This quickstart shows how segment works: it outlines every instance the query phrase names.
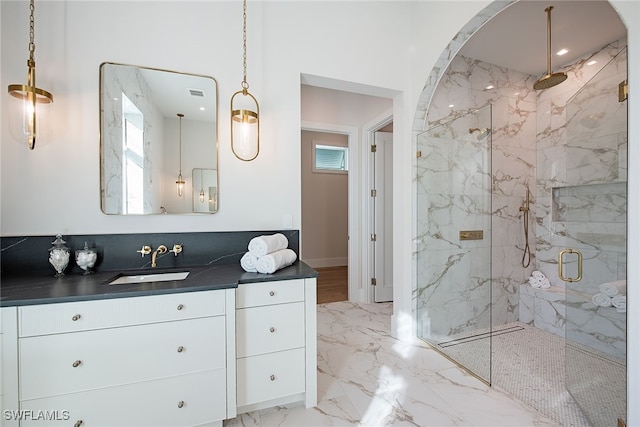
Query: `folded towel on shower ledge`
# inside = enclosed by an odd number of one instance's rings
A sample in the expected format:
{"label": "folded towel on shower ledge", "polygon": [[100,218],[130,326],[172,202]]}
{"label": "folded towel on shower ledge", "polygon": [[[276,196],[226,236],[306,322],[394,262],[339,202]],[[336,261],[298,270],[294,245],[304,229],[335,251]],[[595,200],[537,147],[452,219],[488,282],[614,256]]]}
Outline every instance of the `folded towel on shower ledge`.
{"label": "folded towel on shower ledge", "polygon": [[611,303],[613,307],[615,307],[617,312],[620,313],[625,313],[627,304],[626,303],[626,296],[624,295],[617,295],[611,298]]}
{"label": "folded towel on shower ledge", "polygon": [[538,271],[534,271],[531,276],[528,280],[530,285],[534,288],[538,288],[545,289],[550,288],[550,283],[549,279],[545,277],[542,273]]}
{"label": "folded towel on shower ledge", "polygon": [[592,296],[592,300],[593,304],[599,307],[610,307],[612,304],[612,298],[609,296],[602,293],[597,293]]}
{"label": "folded towel on shower ledge", "polygon": [[607,282],[599,285],[600,292],[611,297],[621,294],[623,295],[626,294],[626,280],[619,280],[617,281]]}
{"label": "folded towel on shower ledge", "polygon": [[535,278],[533,279],[541,280],[547,277],[541,272],[536,270],[531,273],[531,277]]}
{"label": "folded towel on shower ledge", "polygon": [[258,236],[250,240],[248,246],[248,250],[257,257],[259,258],[273,252],[288,248],[288,239],[282,233],[277,233],[272,235],[266,235]]}

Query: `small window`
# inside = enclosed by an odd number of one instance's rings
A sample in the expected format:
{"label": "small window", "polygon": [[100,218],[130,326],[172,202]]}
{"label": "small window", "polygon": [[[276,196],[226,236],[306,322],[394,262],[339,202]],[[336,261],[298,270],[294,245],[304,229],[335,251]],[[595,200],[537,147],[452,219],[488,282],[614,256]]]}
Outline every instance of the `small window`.
{"label": "small window", "polygon": [[313,145],[314,149],[313,150],[313,172],[330,173],[348,173],[348,147],[330,145],[314,142]]}

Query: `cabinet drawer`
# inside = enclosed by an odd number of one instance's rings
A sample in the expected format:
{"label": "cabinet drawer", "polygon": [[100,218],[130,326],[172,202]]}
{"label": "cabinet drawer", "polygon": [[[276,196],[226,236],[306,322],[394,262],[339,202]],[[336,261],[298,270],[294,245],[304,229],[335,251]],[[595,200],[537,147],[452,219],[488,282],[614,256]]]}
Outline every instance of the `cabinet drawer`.
{"label": "cabinet drawer", "polygon": [[237,406],[243,406],[305,392],[305,352],[303,348],[238,359],[237,364]]}
{"label": "cabinet drawer", "polygon": [[244,357],[300,347],[305,346],[305,329],[304,302],[295,302],[297,303],[282,304],[241,309],[236,309],[236,347],[237,357]]}
{"label": "cabinet drawer", "polygon": [[222,369],[196,373],[188,375],[90,391],[21,402],[20,409],[24,411],[33,410],[34,418],[39,411],[48,411],[51,419],[43,422],[43,419],[24,419],[19,426],[73,426],[78,420],[82,420],[82,427],[117,427],[144,426],[161,427],[193,426],[226,418],[226,388],[225,371]]}
{"label": "cabinet drawer", "polygon": [[188,319],[208,316],[221,315],[225,313],[225,303],[224,290],[181,293],[174,294],[77,302],[19,307],[19,335],[22,337],[124,326],[174,320]]}
{"label": "cabinet drawer", "polygon": [[25,338],[19,340],[20,361],[19,365],[20,385],[20,400],[33,399],[149,380],[212,369],[225,367],[225,333],[225,316],[212,317],[146,325]]}
{"label": "cabinet drawer", "polygon": [[236,291],[236,308],[243,308],[300,301],[304,300],[304,279],[289,280],[244,284],[239,285]]}

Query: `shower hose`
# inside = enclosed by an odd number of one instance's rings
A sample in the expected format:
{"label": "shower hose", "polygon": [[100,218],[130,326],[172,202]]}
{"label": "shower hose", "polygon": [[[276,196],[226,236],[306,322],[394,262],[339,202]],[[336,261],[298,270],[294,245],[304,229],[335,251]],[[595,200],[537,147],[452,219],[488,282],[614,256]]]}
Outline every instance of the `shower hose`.
{"label": "shower hose", "polygon": [[522,260],[522,266],[526,268],[530,265],[531,255],[529,244],[528,222],[528,209],[524,210],[523,211],[524,234],[525,236],[525,245]]}

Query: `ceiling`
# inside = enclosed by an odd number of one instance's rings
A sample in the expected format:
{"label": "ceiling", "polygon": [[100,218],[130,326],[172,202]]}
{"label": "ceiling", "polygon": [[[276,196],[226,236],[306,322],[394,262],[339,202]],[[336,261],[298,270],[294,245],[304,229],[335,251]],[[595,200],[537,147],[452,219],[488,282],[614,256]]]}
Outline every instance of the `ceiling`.
{"label": "ceiling", "polygon": [[[458,54],[536,76],[541,76],[547,73],[547,14],[544,9],[548,6],[553,6],[551,13],[551,33],[552,49],[551,65],[553,73],[559,68],[603,47],[610,42],[626,37],[626,28],[615,11],[607,1],[561,0],[550,1],[534,0],[520,0],[509,6],[489,21],[474,34],[461,49]],[[570,51],[561,57],[554,54],[563,47]]]}

